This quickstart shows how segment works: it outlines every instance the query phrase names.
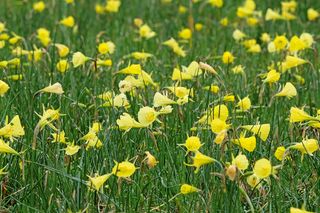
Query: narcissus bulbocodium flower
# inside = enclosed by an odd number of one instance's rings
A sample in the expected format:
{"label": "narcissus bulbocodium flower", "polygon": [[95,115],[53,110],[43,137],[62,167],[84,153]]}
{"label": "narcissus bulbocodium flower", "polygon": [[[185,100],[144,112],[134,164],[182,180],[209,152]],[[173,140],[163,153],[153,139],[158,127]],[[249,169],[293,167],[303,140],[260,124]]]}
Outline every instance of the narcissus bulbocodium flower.
{"label": "narcissus bulbocodium flower", "polygon": [[290,116],[289,121],[292,123],[308,121],[315,119],[303,110],[296,107],[291,107],[290,112]]}
{"label": "narcissus bulbocodium flower", "polygon": [[278,146],[274,154],[274,155],[276,158],[277,159],[280,161],[282,161],[285,153],[286,149],[284,146],[280,146],[279,148]]}
{"label": "narcissus bulbocodium flower", "polygon": [[136,75],[138,75],[142,73],[142,69],[140,64],[132,64],[126,67],[127,68],[122,69],[115,73],[127,74]]}
{"label": "narcissus bulbocodium flower", "polygon": [[214,132],[216,134],[220,133],[220,132],[228,129],[230,125],[225,122],[225,121],[218,118],[216,118],[212,120],[211,123],[211,128],[212,132]]}
{"label": "narcissus bulbocodium flower", "polygon": [[56,42],[55,46],[58,50],[59,57],[64,58],[62,57],[66,57],[69,53],[70,52],[69,48],[65,45],[57,43]]}
{"label": "narcissus bulbocodium flower", "polygon": [[[130,106],[130,104],[127,98],[126,94],[122,93],[116,95],[110,91],[108,92],[106,92],[98,96],[98,98],[100,98],[104,100],[106,102],[101,106],[108,107],[122,107],[129,108]],[[121,90],[123,89],[125,88],[121,88]]]}
{"label": "narcissus bulbocodium flower", "polygon": [[154,96],[153,103],[154,107],[165,106],[173,104],[177,104],[177,102],[158,92],[156,92]]}
{"label": "narcissus bulbocodium flower", "polygon": [[145,24],[143,25],[139,28],[139,33],[141,38],[144,38],[149,39],[157,35],[156,34],[153,30],[152,32],[152,29],[148,26],[150,25]]}
{"label": "narcissus bulbocodium flower", "polygon": [[79,151],[81,147],[77,145],[74,145],[74,141],[73,143],[68,144],[66,148],[65,147],[66,155],[71,156],[77,153],[79,152],[77,151]]}
{"label": "narcissus bulbocodium flower", "polygon": [[41,118],[40,119],[37,125],[38,126],[42,129],[47,125],[53,129],[56,130],[56,129],[52,124],[52,122],[59,119],[61,115],[59,112],[59,109],[55,110],[56,109],[47,109],[46,111],[44,107],[43,110],[43,115],[37,115]]}
{"label": "narcissus bulbocodium flower", "polygon": [[315,21],[320,15],[318,11],[312,8],[309,8],[307,11],[307,16],[309,21]]}
{"label": "narcissus bulbocodium flower", "polygon": [[238,41],[239,41],[246,37],[246,34],[241,31],[242,30],[237,29],[235,30],[234,30],[232,35],[235,40]]}
{"label": "narcissus bulbocodium flower", "polygon": [[259,188],[260,184],[259,185],[260,181],[260,178],[258,177],[254,174],[251,175],[246,178],[248,179],[246,179],[248,184],[253,188]]}
{"label": "narcissus bulbocodium flower", "polygon": [[247,125],[241,126],[242,128],[247,130],[253,133],[259,137],[262,141],[266,141],[268,137],[270,130],[270,124],[259,124],[255,125]]}
{"label": "narcissus bulbocodium flower", "polygon": [[74,28],[75,22],[74,18],[73,16],[69,16],[65,18],[64,17],[61,21],[60,19],[60,24],[64,25],[64,26],[72,28],[73,26]]}
{"label": "narcissus bulbocodium flower", "polygon": [[180,193],[184,195],[196,192],[198,192],[201,190],[191,185],[187,184],[182,184],[180,188]]}
{"label": "narcissus bulbocodium flower", "polygon": [[307,154],[311,155],[318,150],[319,150],[319,144],[317,140],[315,139],[306,139],[301,142],[294,145],[289,148],[292,148],[298,150],[303,154]]}
{"label": "narcissus bulbocodium flower", "polygon": [[112,170],[112,174],[116,175],[118,177],[123,178],[127,178],[134,174],[137,168],[136,169],[135,165],[127,160],[120,163],[119,163],[115,161],[115,165]]}
{"label": "narcissus bulbocodium flower", "polygon": [[106,1],[106,3],[105,10],[110,13],[117,13],[119,10],[121,5],[121,1],[119,0],[110,0]]}
{"label": "narcissus bulbocodium flower", "polygon": [[56,143],[61,143],[66,144],[66,140],[67,138],[65,136],[65,132],[63,131],[59,131],[61,132],[53,133],[51,134],[53,138],[52,142],[54,143],[58,142]]}
{"label": "narcissus bulbocodium flower", "polygon": [[286,57],[285,61],[281,62],[281,66],[280,67],[282,72],[284,72],[290,69],[304,64],[308,62],[307,61],[298,57],[293,56],[289,56],[290,55],[286,56]]}
{"label": "narcissus bulbocodium flower", "polygon": [[311,48],[314,42],[314,40],[313,35],[312,35],[309,33],[305,33],[307,32],[303,33],[302,33],[299,38],[303,41],[307,48]]}
{"label": "narcissus bulbocodium flower", "polygon": [[224,2],[223,0],[209,0],[208,3],[215,7],[220,8],[223,6]]}
{"label": "narcissus bulbocodium flower", "polygon": [[240,111],[248,111],[251,107],[251,101],[248,96],[242,99],[237,103],[237,107],[239,107]]}
{"label": "narcissus bulbocodium flower", "polygon": [[164,42],[163,41],[163,45],[170,47],[173,51],[173,52],[179,56],[184,57],[186,56],[186,52],[184,51],[182,47],[180,47],[178,43],[174,38],[170,38],[170,39]]}
{"label": "narcissus bulbocodium flower", "polygon": [[188,154],[190,152],[197,152],[199,149],[203,144],[201,144],[200,138],[196,136],[191,136],[187,138],[184,144],[178,144],[185,147],[186,147],[187,151],[186,154]]}
{"label": "narcissus bulbocodium flower", "polygon": [[35,11],[40,13],[41,12],[46,8],[46,6],[44,2],[42,1],[37,1],[39,2],[35,2],[33,5],[33,10],[35,10]]}
{"label": "narcissus bulbocodium flower", "polygon": [[0,140],[0,152],[3,153],[12,154],[19,155],[19,153],[9,146],[9,144],[4,142],[1,138]]}
{"label": "narcissus bulbocodium flower", "polygon": [[254,166],[253,171],[256,176],[261,179],[269,177],[272,173],[272,166],[269,160],[268,160],[264,158],[261,159],[256,161]]}
{"label": "narcissus bulbocodium flower", "polygon": [[280,92],[274,95],[277,97],[287,97],[289,99],[297,95],[297,91],[293,84],[289,82],[287,82]]}
{"label": "narcissus bulbocodium flower", "polygon": [[67,60],[63,59],[59,60],[56,66],[57,70],[62,73],[65,73],[69,68],[69,64]]}
{"label": "narcissus bulbocodium flower", "polygon": [[153,108],[147,106],[140,108],[140,109],[138,113],[138,119],[139,123],[146,127],[150,125],[156,120],[158,115],[159,115],[159,112],[158,112]]}
{"label": "narcissus bulbocodium flower", "polygon": [[273,42],[275,46],[275,49],[279,51],[285,49],[287,47],[288,43],[288,42],[287,38],[283,35],[281,36],[276,36],[276,37]]}
{"label": "narcissus bulbocodium flower", "polygon": [[234,74],[244,74],[245,73],[244,68],[244,66],[240,65],[236,65],[238,66],[235,66],[231,69]]}
{"label": "narcissus bulbocodium flower", "polygon": [[73,65],[75,68],[83,65],[87,62],[90,58],[86,56],[82,53],[81,52],[77,52],[73,54],[72,61]]}
{"label": "narcissus bulbocodium flower", "polygon": [[143,125],[135,120],[135,119],[131,117],[131,115],[127,113],[123,113],[120,117],[116,122],[120,129],[123,130],[128,131],[132,128],[142,128],[145,126]]}
{"label": "narcissus bulbocodium flower", "polygon": [[191,29],[187,28],[182,29],[181,32],[180,30],[178,34],[179,38],[186,40],[188,40],[192,38],[192,33]]}
{"label": "narcissus bulbocodium flower", "polygon": [[247,169],[249,165],[249,162],[246,156],[240,153],[240,154],[236,156],[236,157],[232,159],[232,165],[235,165],[239,170],[243,171]]}
{"label": "narcissus bulbocodium flower", "polygon": [[25,135],[25,133],[24,129],[21,124],[20,119],[18,115],[15,115],[12,120],[8,124],[8,118],[6,119],[6,123],[4,127],[0,128],[0,136],[5,137],[3,138],[8,138],[12,141],[14,139]]}
{"label": "narcissus bulbocodium flower", "polygon": [[198,173],[201,166],[215,162],[216,160],[210,157],[205,155],[198,151],[194,153],[196,154],[191,158],[193,159],[193,163],[191,164],[189,164],[185,163],[185,165],[193,167],[194,167],[197,169],[193,172]]}
{"label": "narcissus bulbocodium flower", "polygon": [[248,137],[244,137],[242,134],[239,139],[232,139],[231,141],[236,144],[243,148],[244,149],[250,152],[253,152],[255,150],[256,146],[256,140],[255,136]]}
{"label": "narcissus bulbocodium flower", "polygon": [[266,77],[263,81],[264,83],[268,83],[271,84],[279,81],[281,75],[282,74],[278,72],[274,69],[270,70],[267,74]]}
{"label": "narcissus bulbocodium flower", "polygon": [[310,211],[305,210],[305,208],[300,208],[302,209],[291,207],[290,209],[290,213],[315,213]]}
{"label": "narcissus bulbocodium flower", "polygon": [[57,82],[44,88],[38,91],[37,93],[41,92],[46,93],[52,93],[60,95],[64,93],[62,86],[59,82]]}
{"label": "narcissus bulbocodium flower", "polygon": [[152,57],[154,56],[150,53],[142,52],[135,51],[137,52],[132,52],[130,55],[131,57],[137,60],[145,61],[147,59],[151,57]]}
{"label": "narcissus bulbocodium flower", "polygon": [[305,50],[303,49],[307,48],[306,44],[297,36],[296,35],[292,37],[289,44],[289,51],[292,52],[296,52],[301,50]]}
{"label": "narcissus bulbocodium flower", "polygon": [[93,176],[95,177],[87,176],[89,177],[89,181],[87,183],[88,186],[91,187],[97,191],[99,191],[102,186],[112,175],[112,173],[109,173],[104,175],[98,176]]}
{"label": "narcissus bulbocodium flower", "polygon": [[4,96],[4,95],[9,89],[10,88],[8,84],[1,80],[0,81],[0,97],[3,96]]}
{"label": "narcissus bulbocodium flower", "polygon": [[98,46],[98,50],[100,54],[113,54],[115,50],[115,44],[113,42],[109,41],[108,42],[104,42],[99,44]]}
{"label": "narcissus bulbocodium flower", "polygon": [[229,64],[233,63],[235,58],[231,52],[227,51],[223,53],[222,58],[222,62],[225,64]]}
{"label": "narcissus bulbocodium flower", "polygon": [[102,142],[98,137],[95,132],[94,133],[91,129],[88,133],[80,139],[87,141],[86,142],[86,150],[87,150],[92,147],[99,148],[103,146]]}

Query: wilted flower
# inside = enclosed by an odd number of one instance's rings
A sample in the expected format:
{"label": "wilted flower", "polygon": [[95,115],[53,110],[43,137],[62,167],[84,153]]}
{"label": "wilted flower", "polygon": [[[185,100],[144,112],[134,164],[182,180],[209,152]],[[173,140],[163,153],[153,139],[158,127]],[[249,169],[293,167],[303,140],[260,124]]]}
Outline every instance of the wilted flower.
{"label": "wilted flower", "polygon": [[148,151],[146,151],[145,154],[146,154],[146,158],[145,159],[147,164],[149,168],[151,168],[155,167],[158,163],[158,162],[154,156]]}

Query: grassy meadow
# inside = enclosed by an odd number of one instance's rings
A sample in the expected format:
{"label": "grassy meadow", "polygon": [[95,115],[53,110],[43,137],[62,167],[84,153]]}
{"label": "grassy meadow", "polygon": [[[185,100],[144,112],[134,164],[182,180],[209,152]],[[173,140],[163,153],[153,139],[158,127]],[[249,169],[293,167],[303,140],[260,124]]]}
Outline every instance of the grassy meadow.
{"label": "grassy meadow", "polygon": [[252,212],[320,212],[320,154],[319,150],[320,130],[320,59],[319,53],[320,27],[320,1],[314,0],[279,1],[274,0],[73,0],[0,0],[0,212]]}

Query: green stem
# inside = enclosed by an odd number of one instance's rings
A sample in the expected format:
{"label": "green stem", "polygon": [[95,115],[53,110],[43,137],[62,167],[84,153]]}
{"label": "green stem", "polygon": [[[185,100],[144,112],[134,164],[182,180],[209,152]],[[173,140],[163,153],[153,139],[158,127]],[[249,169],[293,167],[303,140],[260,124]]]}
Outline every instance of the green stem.
{"label": "green stem", "polygon": [[250,199],[248,195],[243,188],[239,186],[239,188],[240,192],[244,195],[246,200],[248,203],[249,204],[251,213],[252,213],[256,212],[254,210],[254,208]]}

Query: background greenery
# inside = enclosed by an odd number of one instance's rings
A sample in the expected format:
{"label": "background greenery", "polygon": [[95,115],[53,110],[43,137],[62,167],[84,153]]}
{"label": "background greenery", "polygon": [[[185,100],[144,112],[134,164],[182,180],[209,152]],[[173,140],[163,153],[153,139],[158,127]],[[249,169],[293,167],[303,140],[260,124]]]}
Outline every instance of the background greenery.
{"label": "background greenery", "polygon": [[[21,157],[0,154],[0,167],[7,166],[8,174],[0,177],[2,186],[0,205],[4,211],[21,212],[60,212],[85,210],[89,211],[146,212],[155,206],[168,202],[161,210],[169,212],[246,212],[249,208],[236,183],[226,179],[225,183],[212,172],[223,172],[216,163],[204,167],[195,175],[192,168],[182,165],[186,161],[185,152],[176,145],[184,142],[188,135],[197,134],[204,144],[201,151],[223,162],[231,161],[231,153],[235,154],[242,150],[229,143],[224,153],[219,145],[213,144],[214,134],[210,131],[200,131],[192,133],[190,129],[208,107],[218,103],[220,97],[230,92],[241,97],[249,96],[255,108],[240,118],[236,118],[234,113],[230,121],[235,127],[245,124],[252,124],[258,121],[271,124],[271,132],[267,142],[257,141],[257,149],[252,153],[245,153],[251,163],[263,157],[272,159],[273,165],[278,163],[273,156],[276,147],[302,140],[302,130],[296,126],[290,126],[287,118],[291,106],[307,106],[305,111],[315,114],[320,105],[320,89],[318,43],[314,50],[307,50],[302,58],[308,59],[316,70],[307,64],[296,70],[307,80],[304,85],[297,86],[298,97],[291,100],[279,99],[270,107],[266,107],[277,86],[267,87],[260,103],[259,94],[263,86],[258,74],[266,72],[272,61],[281,61],[284,56],[280,54],[269,55],[264,46],[261,54],[250,54],[232,39],[232,33],[235,28],[232,24],[224,28],[218,23],[221,18],[228,17],[230,21],[238,22],[238,28],[244,30],[250,37],[259,40],[261,33],[268,32],[272,37],[285,33],[287,37],[306,32],[313,34],[319,41],[319,21],[313,23],[307,22],[306,11],[309,7],[320,9],[320,1],[312,0],[299,1],[297,10],[298,20],[289,23],[281,21],[260,23],[258,27],[248,27],[236,18],[236,9],[243,1],[226,1],[222,10],[199,4],[193,6],[193,18],[204,25],[204,30],[194,33],[191,48],[184,44],[188,56],[181,59],[160,43],[172,37],[177,38],[177,32],[188,25],[188,14],[178,14],[178,5],[189,6],[189,1],[176,1],[166,6],[158,0],[123,0],[119,13],[100,15],[95,14],[94,6],[97,1],[79,0],[73,5],[67,5],[61,0],[48,0],[45,12],[37,14],[32,11],[32,1],[2,0],[0,8],[0,21],[5,22],[8,29],[25,38],[24,48],[31,50],[34,45],[41,46],[36,37],[36,30],[42,26],[50,30],[53,42],[66,44],[73,52],[80,51],[91,57],[97,56],[97,34],[104,32],[100,40],[112,40],[116,45],[116,52],[111,57],[113,61],[113,67],[95,72],[89,64],[82,68],[72,68],[63,75],[56,70],[55,65],[58,60],[56,50],[50,46],[41,61],[35,64],[24,60],[20,68],[0,71],[0,80],[11,74],[24,74],[24,79],[20,81],[9,81],[10,91],[0,99],[0,122],[3,127],[6,114],[11,118],[18,113],[27,135],[13,143],[13,147],[19,151],[26,150]],[[181,107],[175,106],[173,113],[161,119],[164,125],[154,124],[153,130],[161,130],[162,134],[156,135],[156,144],[150,136],[148,129],[134,129],[125,134],[117,129],[116,120],[126,110],[100,107],[101,103],[94,96],[110,89],[117,91],[117,83],[125,76],[110,73],[137,61],[123,57],[131,52],[143,50],[156,55],[141,66],[146,70],[153,73],[154,80],[159,83],[161,88],[175,84],[170,80],[173,68],[179,65],[188,65],[192,60],[205,61],[215,67],[221,75],[221,82],[212,76],[201,76],[195,81],[183,82],[184,86],[192,87],[197,91],[193,101]],[[319,204],[320,185],[319,180],[320,168],[319,151],[312,157],[306,155],[302,162],[300,153],[292,152],[283,170],[279,171],[278,179],[272,178],[269,186],[265,185],[263,191],[247,189],[248,194],[258,212],[287,212],[291,206],[299,207],[305,202],[308,210],[320,211]],[[65,157],[64,146],[51,142],[50,129],[46,127],[38,137],[38,146],[34,152],[31,148],[33,131],[39,119],[35,112],[42,114],[42,105],[60,109],[64,115],[59,125],[65,132],[70,141],[82,144],[79,140],[86,133],[93,122],[98,121],[103,122],[103,130],[98,134],[104,145],[100,150],[81,150],[72,158]],[[104,174],[110,172],[115,160],[120,161],[137,157],[136,166],[141,168],[132,176],[132,180],[119,183],[116,177],[111,177],[107,182],[108,187],[98,193],[89,191],[86,183],[88,176],[95,173]],[[236,56],[236,63],[245,66],[246,77],[232,74],[229,66],[222,64],[218,56],[228,49]],[[143,101],[130,97],[131,108],[127,111],[135,116],[141,106],[152,105],[154,88],[148,86],[143,92]],[[132,21],[137,17],[142,18],[158,35],[149,40],[140,40]],[[45,94],[34,97],[35,92],[51,83],[60,81],[66,93],[60,97]],[[179,197],[171,202],[167,201],[179,191],[180,183],[189,183],[201,189],[200,193]],[[58,24],[59,20],[68,15],[73,15],[79,28],[77,33]],[[142,162],[146,150],[154,154],[160,164],[150,171]],[[280,8],[280,1],[268,0],[256,0],[257,8],[265,13],[267,8]],[[222,91],[218,94],[212,94],[200,88],[213,83],[218,84]],[[10,48],[0,49],[0,61],[12,58]],[[307,131],[307,136],[319,139],[319,131]],[[280,79],[282,84],[291,79],[293,74],[288,73]],[[24,177],[19,166],[21,158],[24,162]],[[88,107],[82,107],[77,104],[82,103]],[[231,103],[229,109],[235,108]]]}

